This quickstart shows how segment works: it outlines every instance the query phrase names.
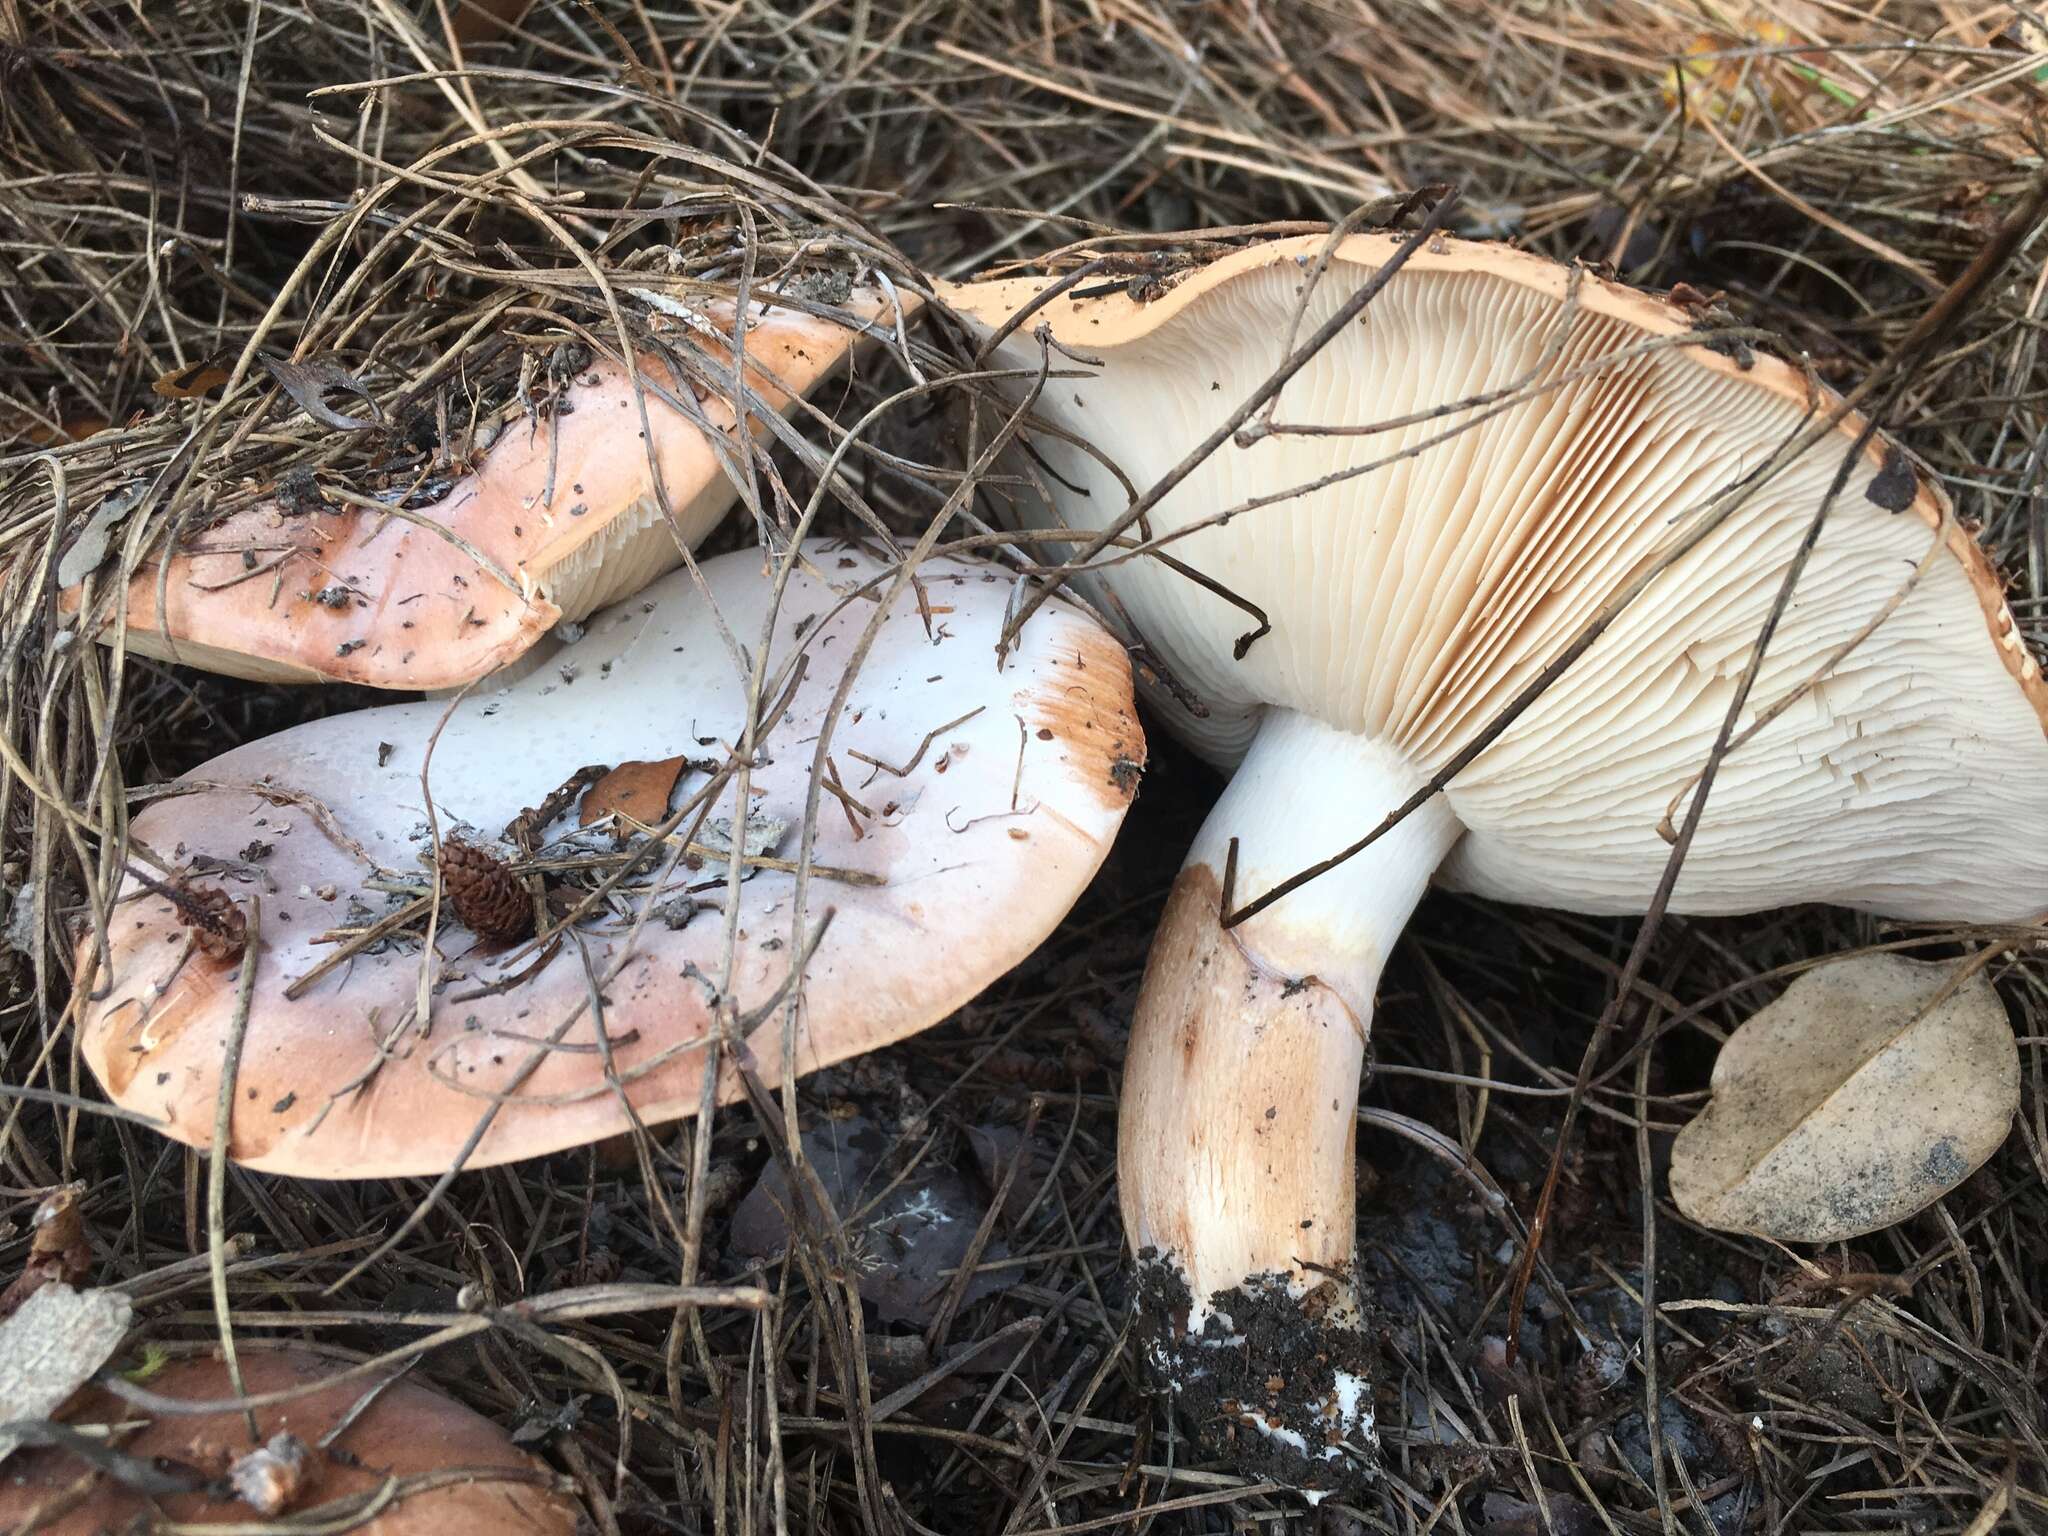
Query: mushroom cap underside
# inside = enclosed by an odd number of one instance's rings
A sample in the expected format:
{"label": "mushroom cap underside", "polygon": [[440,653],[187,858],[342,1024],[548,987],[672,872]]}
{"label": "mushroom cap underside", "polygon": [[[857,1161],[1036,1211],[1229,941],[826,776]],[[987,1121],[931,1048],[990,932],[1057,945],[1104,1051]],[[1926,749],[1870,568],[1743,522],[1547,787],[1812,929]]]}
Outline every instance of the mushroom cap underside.
{"label": "mushroom cap underside", "polygon": [[[1236,760],[1268,705],[1291,709],[1389,744],[1426,774],[1460,752],[1610,604],[1639,580],[1648,584],[1566,673],[1452,781],[1446,795],[1467,832],[1441,871],[1446,883],[1505,899],[1607,912],[1637,911],[1658,878],[1714,737],[1793,556],[1863,424],[1854,416],[1766,478],[1757,469],[1836,404],[1793,365],[1717,333],[1691,308],[1520,251],[1445,237],[1421,245],[1365,310],[1281,389],[1274,436],[1220,448],[1147,517],[1167,551],[1264,611],[1273,630],[1232,655],[1252,616],[1153,560],[1119,563],[1093,578],[1177,679],[1210,707],[1202,720],[1165,701],[1160,718],[1220,762]],[[1675,891],[1674,911],[1729,912],[1815,899],[1910,916],[2006,920],[2048,909],[2048,689],[2007,608],[1998,575],[1930,479],[1880,437],[1857,455],[1768,650]],[[1056,296],[1003,343],[999,365],[1036,372],[1041,321],[1070,353],[1051,355],[1038,413],[1097,452],[1040,434],[1042,504],[1020,514],[1099,530],[1130,503],[1106,456],[1141,490],[1172,469],[1394,254],[1400,237],[1375,233],[1342,239],[1318,278],[1319,237],[1252,246],[1185,275],[1158,295]],[[942,289],[939,295],[986,333],[1010,318],[1047,280],[1022,278]],[[1286,426],[1376,429],[1300,436]]]}
{"label": "mushroom cap underside", "polygon": [[[1144,751],[1123,648],[1072,606],[1056,605],[1029,626],[999,671],[995,648],[1012,583],[992,566],[933,558],[894,596],[833,730],[811,848],[816,871],[797,927],[795,874],[815,750],[844,672],[893,567],[863,548],[813,542],[791,575],[766,661],[770,678],[800,650],[807,662],[752,768],[743,831],[734,832],[735,781],[716,794],[688,861],[662,877],[659,892],[633,891],[536,953],[534,944],[485,945],[442,902],[430,1021],[415,1018],[422,955],[416,938],[372,946],[287,998],[290,987],[334,951],[330,930],[362,930],[409,898],[388,893],[393,879],[430,886],[420,769],[446,706],[439,700],[331,717],[234,750],[193,773],[134,819],[134,837],[237,897],[261,897],[257,969],[237,1087],[230,1154],[258,1168],[332,1178],[438,1172],[494,1104],[500,1104],[470,1162],[481,1166],[596,1140],[630,1126],[694,1114],[721,999],[749,1023],[746,1059],[771,1085],[779,1080],[786,1021],[800,1073],[922,1030],[979,992],[1044,938],[1094,875],[1133,792]],[[701,792],[746,725],[746,689],[715,616],[686,571],[595,618],[557,663],[495,694],[462,700],[433,744],[429,775],[440,834],[486,845],[587,765],[666,764],[678,807]],[[111,1095],[181,1140],[208,1143],[241,962],[197,948],[172,902],[131,885],[111,913],[109,965],[83,1011],[86,1058]],[[705,561],[701,569],[731,640],[755,655],[773,595],[758,549]],[[611,855],[603,828],[577,829],[574,809],[541,835],[543,860],[589,865]],[[754,861],[741,884],[728,974],[725,873],[717,852],[738,838]],[[814,942],[801,1009],[772,1008],[793,958]],[[719,1094],[741,1092],[732,1050],[721,1063]],[[668,806],[667,782],[640,815],[652,824]],[[642,878],[649,886],[670,857],[661,849]]]}

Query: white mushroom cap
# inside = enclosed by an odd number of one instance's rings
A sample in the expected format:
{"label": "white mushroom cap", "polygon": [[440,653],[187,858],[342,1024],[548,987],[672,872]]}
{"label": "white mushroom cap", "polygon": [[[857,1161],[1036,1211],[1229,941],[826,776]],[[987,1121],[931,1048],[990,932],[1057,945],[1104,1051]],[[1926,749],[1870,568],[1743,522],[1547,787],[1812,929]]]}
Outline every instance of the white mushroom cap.
{"label": "white mushroom cap", "polygon": [[[1123,558],[1089,579],[1208,714],[1162,705],[1164,721],[1236,775],[1196,840],[1170,900],[1136,1011],[1119,1131],[1120,1190],[1132,1249],[1162,1259],[1150,1355],[1255,1473],[1328,1489],[1370,1457],[1371,1417],[1356,1388],[1368,1345],[1344,1296],[1298,1310],[1299,1333],[1263,1322],[1260,1348],[1241,1348],[1247,1319],[1276,1295],[1342,1287],[1353,1254],[1353,1116],[1377,981],[1391,946],[1431,877],[1487,895],[1598,912],[1641,911],[1655,889],[1700,770],[1796,550],[1863,423],[1855,418],[1756,485],[1757,470],[1836,403],[1787,363],[1701,332],[1687,309],[1523,252],[1434,237],[1279,392],[1271,434],[1217,448],[1131,530],[1268,615],[1272,628],[1238,653],[1255,620],[1165,561]],[[1774,637],[1675,888],[1672,911],[1724,913],[1819,899],[1911,917],[2014,920],[2048,909],[2048,688],[2015,628],[1990,562],[1903,453],[1875,440],[1854,464]],[[1074,287],[1050,295],[993,353],[1020,396],[1043,367],[1042,506],[1020,515],[1099,533],[1214,433],[1396,253],[1400,237],[1372,233],[1327,243],[1317,236],[1250,247],[1139,293]],[[1572,666],[1436,796],[1366,851],[1225,932],[1218,919],[1233,844],[1238,906],[1355,842],[1477,741],[1504,708],[1639,580],[1648,584]],[[940,289],[939,297],[989,337],[1054,285],[1036,276]]]}
{"label": "white mushroom cap", "polygon": [[[187,540],[163,571],[154,560],[137,569],[125,594],[126,644],[137,653],[260,681],[342,681],[400,690],[458,687],[514,662],[557,622],[579,620],[671,571],[717,525],[738,494],[731,469],[750,448],[725,393],[700,398],[651,353],[638,357],[635,375],[608,358],[576,373],[552,408],[536,420],[515,400],[489,425],[496,434],[474,469],[402,518],[349,502],[309,513],[267,498]],[[863,333],[779,304],[751,303],[745,337],[746,385],[760,404],[749,416],[755,435],[768,432],[767,412],[790,413],[811,390],[849,363],[859,341],[894,322],[894,300],[863,288],[842,307],[870,327]],[[733,306],[711,307],[692,328],[695,344],[729,367]],[[75,610],[83,591],[70,587],[62,601]],[[97,633],[111,643],[117,630],[111,618]],[[699,420],[727,439],[714,443]]]}
{"label": "white mushroom cap", "polygon": [[[656,898],[710,902],[677,928],[658,916],[628,934],[644,895],[580,927],[533,976],[533,945],[483,945],[443,902],[432,1021],[422,1030],[410,1019],[421,966],[417,944],[358,954],[290,1001],[285,990],[333,950],[320,936],[348,922],[351,896],[382,916],[388,900],[364,884],[377,868],[426,883],[421,761],[446,705],[430,700],[319,720],[225,754],[189,776],[210,789],[162,800],[135,817],[134,835],[166,856],[250,861],[231,893],[263,897],[254,992],[235,1103],[230,1155],[256,1168],[323,1177],[423,1174],[446,1168],[496,1094],[511,1094],[470,1161],[479,1166],[595,1141],[631,1124],[597,1046],[581,949],[599,981],[611,1059],[635,1113],[649,1123],[696,1112],[726,959],[723,867],[680,868]],[[896,596],[856,677],[829,746],[828,771],[845,796],[822,795],[804,933],[793,932],[796,861],[815,751],[835,691],[894,569],[862,548],[811,542],[784,595],[767,664],[771,678],[802,649],[808,665],[752,769],[746,823],[771,859],[739,884],[735,970],[724,994],[740,1018],[771,1004],[829,906],[836,914],[806,967],[794,1066],[801,1073],[920,1031],[975,995],[1048,935],[1096,871],[1129,802],[1143,755],[1123,648],[1076,609],[1060,604],[999,669],[995,650],[1012,581],[989,564],[932,558]],[[441,831],[485,842],[587,765],[688,758],[723,765],[745,726],[746,688],[702,595],[681,571],[597,618],[554,668],[460,704],[434,746],[429,777]],[[113,915],[110,969],[81,1008],[84,1055],[110,1094],[192,1144],[208,1143],[238,974],[237,960],[194,952],[170,901],[132,889]],[[759,549],[703,563],[716,611],[750,653],[759,645],[774,593]],[[744,1041],[764,1082],[779,1082],[784,1011],[773,1008]],[[700,845],[732,834],[736,781],[717,794]],[[685,765],[673,795],[680,808],[712,770]],[[542,835],[573,858],[574,810]],[[718,1085],[724,1099],[742,1091],[729,1052]],[[515,1090],[514,1078],[538,1048],[541,1065]]]}

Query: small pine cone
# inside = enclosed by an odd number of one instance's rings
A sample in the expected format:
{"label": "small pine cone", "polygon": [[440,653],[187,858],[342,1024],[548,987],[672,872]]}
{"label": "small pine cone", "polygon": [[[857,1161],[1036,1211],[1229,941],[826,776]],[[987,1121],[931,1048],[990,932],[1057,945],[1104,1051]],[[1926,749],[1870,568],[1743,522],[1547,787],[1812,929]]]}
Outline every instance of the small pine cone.
{"label": "small pine cone", "polygon": [[533,912],[531,899],[524,885],[505,863],[489,851],[458,839],[449,839],[442,842],[440,863],[445,889],[460,920],[484,941],[507,944],[524,938],[532,932]]}
{"label": "small pine cone", "polygon": [[219,888],[185,885],[180,887],[187,900],[177,904],[179,920],[192,931],[199,947],[214,959],[231,960],[239,958],[247,946],[247,919],[227,893]]}

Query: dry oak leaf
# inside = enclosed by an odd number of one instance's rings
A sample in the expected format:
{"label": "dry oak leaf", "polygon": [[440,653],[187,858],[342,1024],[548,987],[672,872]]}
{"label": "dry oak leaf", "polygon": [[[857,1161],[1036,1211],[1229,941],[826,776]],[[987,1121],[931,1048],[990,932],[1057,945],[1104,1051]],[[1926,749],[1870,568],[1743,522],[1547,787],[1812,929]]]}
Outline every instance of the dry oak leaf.
{"label": "dry oak leaf", "polygon": [[1677,1136],[1669,1184],[1679,1210],[1706,1227],[1798,1242],[1836,1242],[1881,1229],[1918,1213],[1962,1182],[1994,1152],[2007,1135],[2019,1102],[2019,1055],[2004,1005],[1980,971],[1948,993],[1955,967],[1873,953],[1826,964],[1802,976],[1728,1038],[1712,1073],[1712,1102]]}

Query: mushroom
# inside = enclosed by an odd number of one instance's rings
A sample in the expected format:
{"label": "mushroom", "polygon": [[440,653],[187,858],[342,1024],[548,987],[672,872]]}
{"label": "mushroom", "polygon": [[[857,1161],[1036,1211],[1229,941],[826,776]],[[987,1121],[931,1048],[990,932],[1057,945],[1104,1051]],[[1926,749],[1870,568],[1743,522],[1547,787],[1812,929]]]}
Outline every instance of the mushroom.
{"label": "mushroom", "polygon": [[[1402,246],[1398,235],[1363,235],[1297,239],[1255,245],[1138,290],[1023,278],[944,288],[938,294],[984,338],[1008,327],[991,365],[1048,376],[1039,399],[1042,506],[1021,515],[1101,532],[1222,428],[1301,340],[1338,328],[1277,394],[1275,431],[1224,437],[1130,529],[1183,563],[1114,556],[1087,585],[1128,621],[1203,714],[1163,705],[1165,723],[1232,775],[1173,886],[1141,990],[1123,1083],[1118,1162],[1125,1225],[1154,1307],[1150,1359],[1254,1469],[1312,1488],[1347,1479],[1370,1452],[1369,1350],[1354,1289],[1354,1115],[1377,981],[1426,884],[1591,913],[1642,913],[1658,883],[1710,747],[1787,570],[1863,423],[1855,417],[1766,477],[1754,473],[1833,404],[1798,368],[1716,331],[1696,295],[1657,298],[1525,252],[1441,236],[1421,242],[1351,324],[1338,315]],[[1731,913],[1814,900],[1916,918],[2013,920],[2048,906],[2048,695],[1986,556],[1903,452],[1875,439],[1854,462],[1777,629],[1669,903],[1675,913]],[[1612,604],[1619,614],[1495,740],[1481,733]],[[1247,918],[1243,907],[1353,844],[1405,806],[1409,813],[1370,845]]]}
{"label": "mushroom", "polygon": [[[237,1352],[244,1392],[251,1398],[312,1387],[313,1391],[252,1410],[257,1433],[238,1409],[154,1415],[105,1389],[89,1388],[74,1396],[58,1419],[78,1440],[18,1452],[0,1467],[0,1531],[30,1530],[56,1536],[222,1525],[246,1529],[284,1515],[318,1529],[347,1529],[362,1536],[569,1536],[578,1528],[575,1507],[555,1489],[555,1477],[490,1421],[411,1377],[376,1377],[320,1386],[355,1363],[346,1357],[303,1345],[243,1345]],[[154,1396],[200,1403],[237,1397],[226,1364],[203,1354],[173,1361],[149,1376],[145,1389]],[[73,1444],[120,1456],[122,1471],[81,1453]],[[122,1427],[112,1438],[95,1426]],[[131,1486],[140,1473],[152,1486]]]}
{"label": "mushroom", "polygon": [[[263,682],[337,681],[394,689],[458,688],[516,660],[557,623],[581,619],[671,570],[717,524],[737,494],[727,462],[745,451],[732,402],[721,390],[699,400],[652,352],[636,359],[637,378],[608,357],[566,373],[553,404],[535,412],[524,399],[510,402],[477,433],[488,445],[470,471],[379,499],[336,500],[309,474],[182,542],[165,570],[153,559],[135,570],[125,592],[125,643],[133,652]],[[848,363],[862,334],[784,305],[750,304],[744,343],[754,431],[766,433],[769,412],[790,412],[820,382]],[[730,305],[691,320],[695,341],[717,364],[730,368]],[[857,290],[843,308],[862,322],[888,322],[897,310],[878,290]],[[118,604],[110,603],[95,632],[109,644],[123,631]],[[70,586],[59,599],[69,612],[82,606],[85,589]],[[716,443],[700,423],[727,435]]]}
{"label": "mushroom", "polygon": [[[133,837],[206,879],[131,881],[111,917],[105,967],[79,991],[83,1053],[109,1094],[191,1145],[209,1145],[243,965],[255,964],[228,1151],[248,1166],[311,1177],[402,1176],[445,1170],[480,1128],[471,1166],[534,1156],[698,1111],[711,1068],[722,1100],[744,1093],[743,1068],[779,1083],[787,1024],[799,1074],[918,1032],[972,998],[1048,935],[1094,874],[1133,794],[1144,751],[1122,645],[1064,603],[999,666],[995,648],[1013,581],[988,564],[933,557],[899,579],[900,552],[818,541],[801,545],[780,604],[758,548],[703,562],[710,603],[683,571],[597,617],[559,662],[487,697],[399,704],[312,722],[217,757],[134,818]],[[777,612],[762,668],[768,730],[749,765],[743,815],[734,763],[747,726],[747,684],[719,627],[754,656]],[[534,900],[517,869],[554,871],[543,934],[529,943]],[[422,944],[435,847],[445,877],[425,989]],[[883,597],[889,605],[834,721],[833,700]],[[804,905],[796,901],[808,797],[818,805]],[[623,888],[596,890],[634,850],[648,855]],[[793,966],[805,977],[798,1008],[783,1007]],[[665,819],[676,824],[661,847],[643,846]]]}

